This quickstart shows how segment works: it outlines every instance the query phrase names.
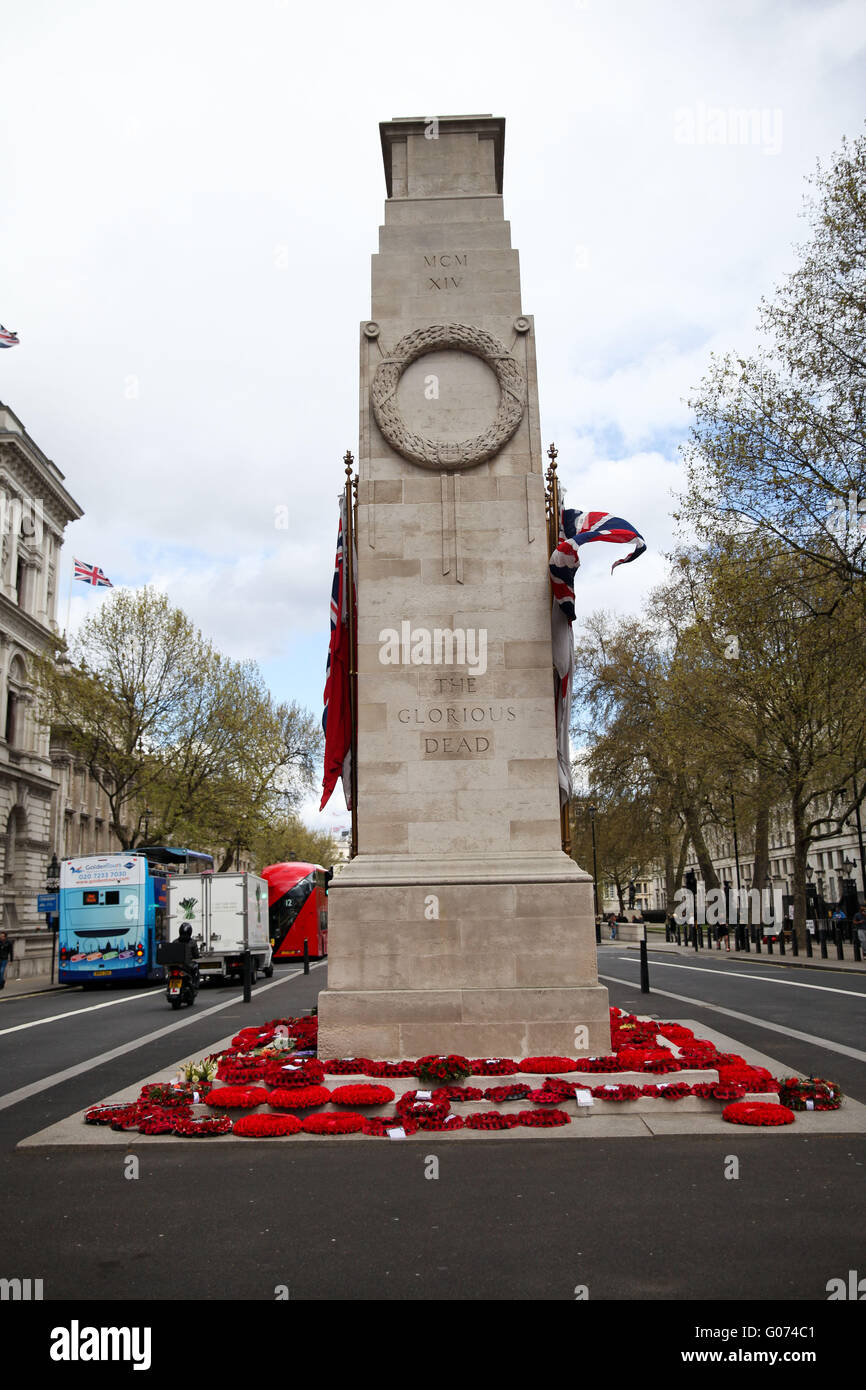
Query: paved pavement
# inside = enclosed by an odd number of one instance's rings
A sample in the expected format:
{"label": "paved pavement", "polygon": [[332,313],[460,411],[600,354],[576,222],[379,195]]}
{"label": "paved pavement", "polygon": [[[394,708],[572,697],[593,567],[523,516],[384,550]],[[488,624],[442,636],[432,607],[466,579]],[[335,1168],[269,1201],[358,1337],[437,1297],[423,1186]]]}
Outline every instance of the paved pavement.
{"label": "paved pavement", "polygon": [[84,993],[79,986],[71,986],[49,982],[47,977],[27,977],[20,980],[11,977],[8,970],[3,987],[0,991],[0,1003],[4,1003],[7,999],[27,994],[31,994],[75,990],[80,993]]}
{"label": "paved pavement", "polygon": [[[817,946],[811,959],[802,952],[796,958],[787,947],[785,956],[780,956],[777,947],[771,955],[764,947],[760,954],[753,950],[736,952],[731,938],[731,948],[729,952],[722,946],[720,951],[714,942],[711,947],[700,948],[696,951],[694,947],[665,942],[663,936],[648,935],[648,950],[684,955],[696,959],[710,956],[715,959],[799,968],[838,970],[866,974],[866,961],[854,962],[851,943],[844,943],[845,960],[837,960],[835,944],[828,943],[828,958],[823,960]],[[599,946],[600,951],[613,947],[639,952],[639,944],[617,940],[612,942],[606,939]]]}
{"label": "paved pavement", "polygon": [[[663,1301],[667,1345],[679,1301],[712,1300],[689,1316],[704,1322],[755,1322],[755,1303],[826,1301],[828,1280],[866,1269],[864,1246],[866,1140],[862,1134],[831,1134],[796,1124],[785,1130],[634,1137],[573,1144],[545,1137],[484,1136],[482,1143],[449,1143],[432,1134],[421,1143],[325,1141],[293,1146],[263,1142],[146,1144],[128,1135],[117,1148],[15,1148],[17,1144],[106,1094],[128,1089],[144,1076],[169,1074],[180,1055],[203,1055],[243,1024],[301,1011],[313,1005],[326,972],[314,969],[310,977],[282,977],[258,986],[246,1007],[236,991],[207,991],[177,1020],[158,990],[120,1000],[72,992],[20,999],[0,1011],[0,1101],[19,1089],[27,1092],[0,1111],[0,1188],[5,1196],[0,1275],[43,1277],[46,1299],[133,1301],[154,1299],[269,1300],[285,1287],[291,1300],[562,1300]],[[665,995],[640,996],[632,954],[614,942],[624,962],[603,951],[602,970],[623,976],[610,982],[611,1002],[644,1014],[695,1020],[701,1033],[714,1029],[787,1067],[807,1070],[816,1050],[796,1037],[730,1021],[694,996],[680,1004]],[[778,985],[739,981],[722,965],[705,974],[706,956],[686,984],[693,991],[731,991],[743,1014],[751,1008],[745,991],[774,991],[809,1011],[801,1025],[839,996]],[[861,983],[822,977],[821,986],[861,989]],[[138,1158],[138,1177],[130,1177],[129,1155]],[[663,972],[659,963],[650,966],[657,985]]]}

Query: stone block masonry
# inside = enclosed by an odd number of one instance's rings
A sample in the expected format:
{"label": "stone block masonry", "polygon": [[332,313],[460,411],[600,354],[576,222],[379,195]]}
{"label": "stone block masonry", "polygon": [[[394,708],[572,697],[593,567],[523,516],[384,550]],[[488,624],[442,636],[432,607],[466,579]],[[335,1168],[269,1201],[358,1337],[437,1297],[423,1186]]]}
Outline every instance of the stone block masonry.
{"label": "stone block masonry", "polygon": [[[522,312],[519,267],[502,203],[504,120],[478,116],[385,122],[381,129],[388,199],[372,271],[371,317],[360,325],[360,481],[357,513],[358,607],[358,854],[333,881],[329,897],[329,982],[319,1001],[319,1055],[400,1057],[447,1051],[486,1056],[605,1051],[609,1043],[607,992],[597,978],[591,878],[561,850],[543,474],[533,320]],[[383,660],[383,631],[404,632],[417,631],[459,633],[484,636],[484,663],[426,661],[420,639],[416,659]]]}

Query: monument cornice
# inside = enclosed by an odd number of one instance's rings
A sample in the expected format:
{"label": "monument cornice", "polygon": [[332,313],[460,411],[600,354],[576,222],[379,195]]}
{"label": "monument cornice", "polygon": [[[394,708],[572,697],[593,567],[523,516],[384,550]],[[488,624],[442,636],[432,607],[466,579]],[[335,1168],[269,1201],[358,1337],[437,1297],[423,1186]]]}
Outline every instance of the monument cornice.
{"label": "monument cornice", "polygon": [[505,118],[484,114],[464,116],[420,117],[394,118],[379,125],[387,192],[389,198],[393,197],[393,177],[392,152],[395,144],[404,143],[409,135],[423,136],[435,118],[439,136],[454,133],[474,133],[482,138],[494,140],[494,160],[496,193],[488,196],[501,196],[503,185]]}
{"label": "monument cornice", "polygon": [[340,871],[339,880],[343,882],[351,881],[353,887],[377,886],[384,883],[401,886],[433,884],[529,884],[591,881],[591,876],[580,868],[575,861],[560,851],[543,851],[539,854],[497,855],[486,854],[483,860],[446,856],[427,858],[358,854]]}

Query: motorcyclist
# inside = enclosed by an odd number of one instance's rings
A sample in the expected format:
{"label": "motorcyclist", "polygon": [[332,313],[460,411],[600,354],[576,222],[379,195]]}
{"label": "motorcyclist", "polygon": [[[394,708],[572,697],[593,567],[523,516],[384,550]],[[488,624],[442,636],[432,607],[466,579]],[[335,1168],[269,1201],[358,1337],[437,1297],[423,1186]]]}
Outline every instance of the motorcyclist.
{"label": "motorcyclist", "polygon": [[185,922],[179,927],[178,939],[191,948],[188,954],[192,957],[187,967],[190,971],[197,986],[199,982],[199,968],[198,963],[199,951],[197,943],[193,938],[193,929],[191,923]]}

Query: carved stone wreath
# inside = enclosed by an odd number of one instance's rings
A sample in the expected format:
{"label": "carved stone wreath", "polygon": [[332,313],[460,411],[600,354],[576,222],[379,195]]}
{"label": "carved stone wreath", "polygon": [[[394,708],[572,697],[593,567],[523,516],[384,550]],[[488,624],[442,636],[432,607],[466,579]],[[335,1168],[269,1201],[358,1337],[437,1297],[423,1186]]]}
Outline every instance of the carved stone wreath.
{"label": "carved stone wreath", "polygon": [[[378,365],[371,387],[371,401],[375,418],[381,432],[392,448],[408,460],[428,469],[463,470],[493,458],[514,434],[523,417],[526,403],[526,383],[517,361],[495,337],[480,328],[453,323],[434,325],[414,331],[402,338]],[[486,363],[497,376],[500,389],[499,407],[492,423],[485,432],[469,439],[451,442],[428,438],[409,429],[397,405],[397,389],[402,374],[409,365],[421,356],[442,349],[458,350],[471,353]]]}

